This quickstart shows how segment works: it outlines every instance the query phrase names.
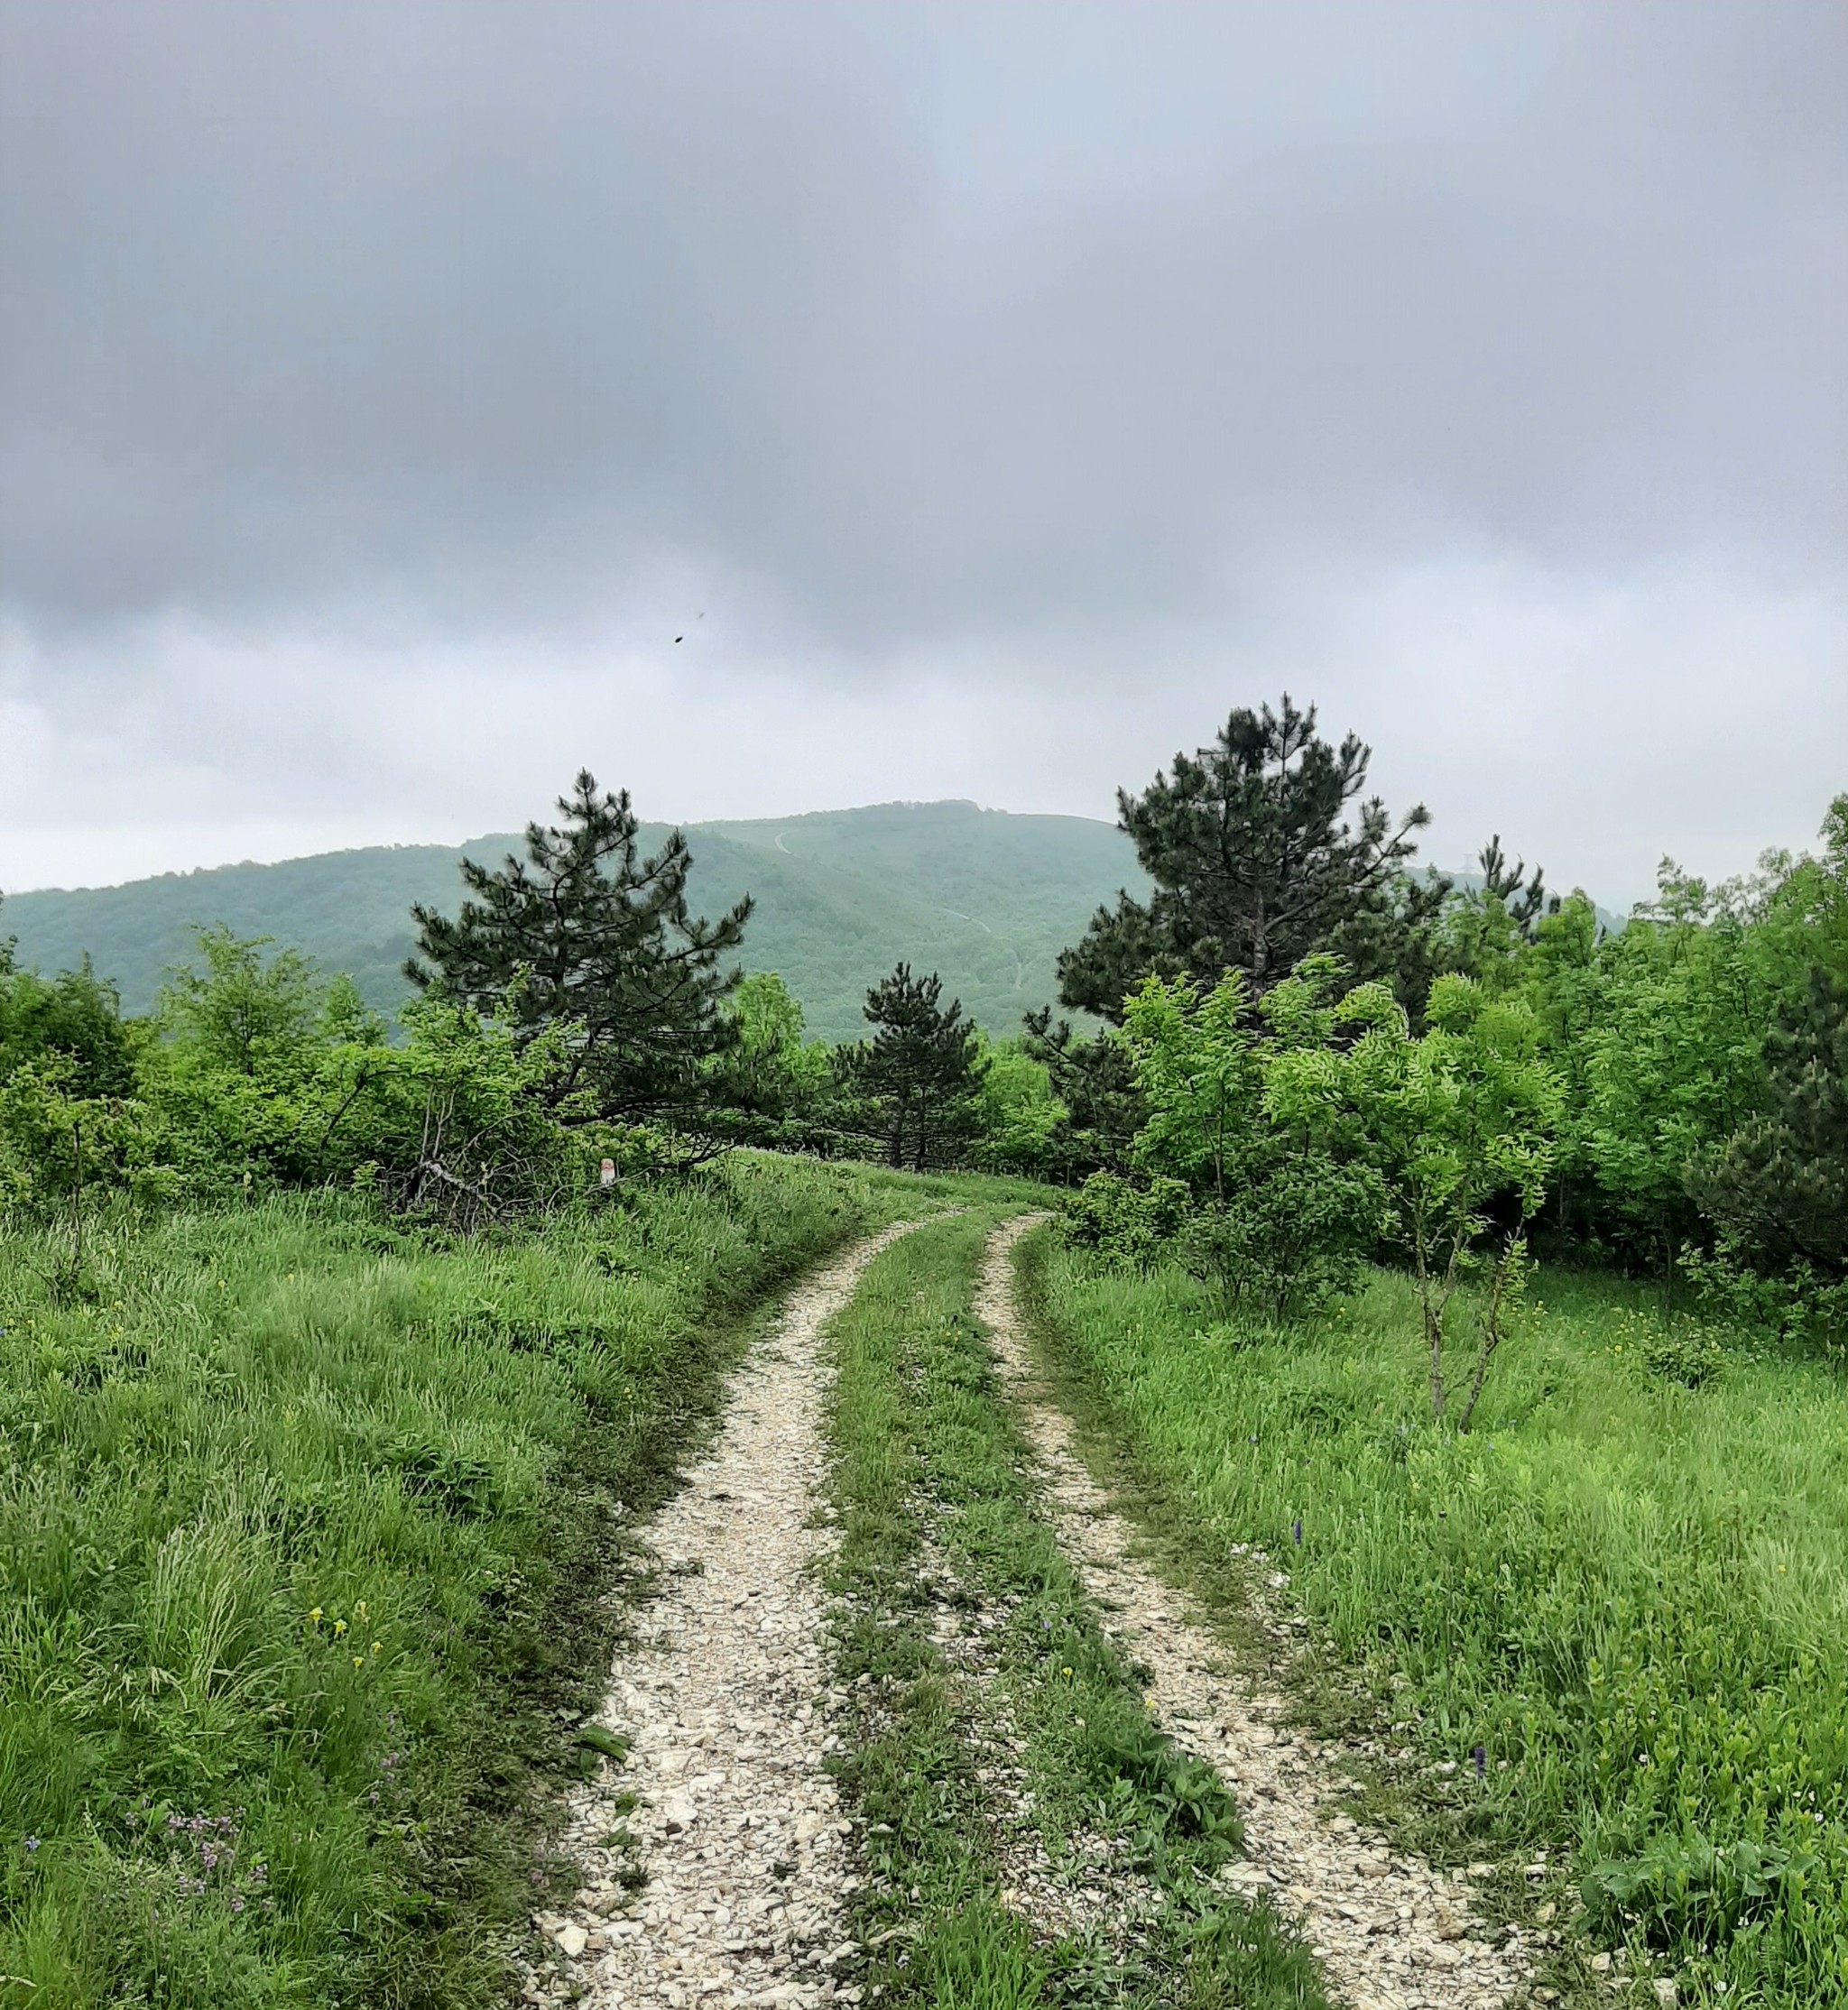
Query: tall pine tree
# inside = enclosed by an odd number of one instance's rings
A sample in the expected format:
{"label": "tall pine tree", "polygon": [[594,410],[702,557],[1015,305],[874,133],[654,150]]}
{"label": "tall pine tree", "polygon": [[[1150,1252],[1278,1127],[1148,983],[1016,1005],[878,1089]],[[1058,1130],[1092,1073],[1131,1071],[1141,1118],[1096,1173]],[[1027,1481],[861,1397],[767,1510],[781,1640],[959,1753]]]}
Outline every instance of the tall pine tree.
{"label": "tall pine tree", "polygon": [[1350,733],[1337,750],[1317,735],[1316,707],[1300,712],[1285,694],[1280,711],[1235,709],[1212,745],[1176,759],[1139,797],[1119,790],[1119,818],[1154,887],[1146,905],[1122,893],[1115,909],[1099,908],[1082,941],[1059,958],[1060,995],[1066,1005],[1120,1020],[1124,995],[1145,975],[1187,975],[1211,985],[1229,968],[1242,971],[1258,993],[1286,977],[1304,954],[1325,947],[1344,954],[1359,977],[1405,975],[1409,985],[1428,976],[1424,944],[1449,891],[1448,881],[1410,877],[1416,833],[1430,821],[1422,805],[1395,822],[1377,796],[1362,799],[1372,751]]}
{"label": "tall pine tree", "polygon": [[1766,1108],[1736,1132],[1709,1163],[1696,1163],[1689,1185],[1704,1211],[1758,1259],[1774,1268],[1804,1261],[1833,1281],[1848,1277],[1848,987],[1818,967],[1801,1002],[1786,1010],[1765,1044],[1768,1070]]}
{"label": "tall pine tree", "polygon": [[587,770],[559,805],[560,825],[528,825],[523,859],[509,855],[494,872],[468,860],[460,868],[472,896],[453,920],[424,906],[414,907],[419,954],[404,966],[410,981],[511,1024],[529,1039],[551,1028],[565,1028],[567,1060],[550,1091],[554,1102],[611,1119],[686,1118],[696,1113],[703,1097],[702,1064],[735,1037],[718,1006],[739,979],[720,962],[738,947],[753,905],[748,897],[715,924],[690,916],[686,895],[692,854],[679,830],[651,857],[642,854],[628,792],[607,793]]}

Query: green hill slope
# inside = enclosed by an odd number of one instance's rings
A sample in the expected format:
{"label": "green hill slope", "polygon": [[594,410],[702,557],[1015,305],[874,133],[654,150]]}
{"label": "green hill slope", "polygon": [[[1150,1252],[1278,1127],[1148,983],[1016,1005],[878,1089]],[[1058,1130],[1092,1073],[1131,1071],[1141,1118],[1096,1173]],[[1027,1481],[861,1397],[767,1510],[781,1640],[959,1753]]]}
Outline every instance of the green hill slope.
{"label": "green hill slope", "polygon": [[[979,1023],[999,1036],[1017,1031],[1022,1012],[1054,998],[1057,951],[1077,938],[1095,907],[1125,885],[1145,888],[1128,841],[1111,825],[1083,818],[1018,815],[945,801],[818,813],[783,820],[688,825],[695,910],[714,914],[750,891],[758,904],[744,945],[746,967],[780,971],[803,1005],[811,1031],[833,1040],[858,1037],[864,990],[901,958],[938,973]],[[73,966],[83,954],[120,985],[125,1010],[145,1010],[166,967],[188,955],[193,924],[221,922],[241,935],[267,934],[356,977],[369,1000],[389,1010],[405,995],[399,967],[411,946],[408,911],[413,899],[452,908],[461,895],[456,863],[464,853],[494,862],[515,841],[503,834],[459,846],[374,847],[265,865],[243,864],[94,889],[11,895],[0,910],[0,934],[17,936],[20,961],[46,971]],[[667,826],[654,825],[643,836],[657,844]]]}

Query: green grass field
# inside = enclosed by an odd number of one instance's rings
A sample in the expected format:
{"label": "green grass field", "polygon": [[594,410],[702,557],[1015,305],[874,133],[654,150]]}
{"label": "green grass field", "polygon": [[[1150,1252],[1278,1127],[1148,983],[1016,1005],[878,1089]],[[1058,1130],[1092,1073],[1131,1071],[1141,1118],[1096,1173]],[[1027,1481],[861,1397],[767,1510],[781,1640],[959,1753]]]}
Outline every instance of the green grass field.
{"label": "green grass field", "polygon": [[604,1594],[628,1567],[624,1528],[661,1494],[755,1306],[774,1285],[818,1254],[938,1186],[741,1154],[723,1171],[524,1238],[448,1244],[401,1235],[348,1203],[305,1199],[138,1226],[125,1215],[94,1238],[89,1295],[55,1304],[48,1247],[13,1236],[0,1258],[0,2005],[52,2010],[106,2005],[470,2005],[503,2000],[504,1938],[559,1872],[544,1848],[546,1790],[586,1763],[575,1730],[600,1688],[617,1619]]}
{"label": "green grass field", "polygon": [[1652,1946],[1683,1978],[1684,2001],[1802,2007],[1848,2001],[1848,1393],[1837,1370],[1795,1354],[1727,1352],[1707,1336],[1664,1326],[1649,1295],[1606,1279],[1542,1272],[1530,1324],[1495,1362],[1474,1433],[1442,1438],[1429,1426],[1414,1305],[1406,1281],[1382,1275],[1335,1316],[1301,1330],[1249,1335],[1218,1322],[1198,1286],[1180,1274],[1107,1275],[1042,1233],[1021,1256],[1048,1350],[1073,1397],[1127,1452],[1128,1466],[1202,1568],[1222,1572],[1234,1544],[1260,1544],[1289,1572],[1289,1598],[1317,1624],[1335,1687],[1305,1686],[1311,1714],[1344,1691],[1420,1756],[1416,1787],[1393,1796],[1404,1831],[1440,1860],[1568,1849],[1575,1887],[1560,1912],[1587,1907],[1563,1951],[1566,1980],[1594,1948]]}
{"label": "green grass field", "polygon": [[[402,1233],[354,1201],[296,1199],[216,1213],[108,1218],[91,1239],[87,1289],[60,1296],[51,1244],[16,1234],[0,1250],[0,2006],[466,2010],[504,2000],[507,1949],[532,1906],[569,1888],[546,1827],[560,1784],[596,1762],[579,1742],[642,1566],[628,1532],[670,1487],[757,1314],[784,1278],[865,1228],[955,1203],[967,1211],[895,1244],[834,1326],[840,1673],[862,1705],[843,1769],[869,1846],[855,1922],[890,2003],[982,2010],[1033,2003],[1316,2005],[1302,1950],[1203,1877],[1238,1844],[1232,1803],[1148,1727],[1139,1688],[1059,1553],[970,1304],[983,1234],[1034,1190],[1002,1181],[924,1179],[739,1153],[720,1169],[524,1235],[463,1241]],[[1652,1949],[1691,2002],[1785,2010],[1848,2001],[1848,1388],[1825,1363],[1663,1325],[1649,1296],[1605,1279],[1543,1272],[1531,1320],[1494,1365],[1475,1432],[1458,1440],[1431,1431],[1409,1288],[1387,1275],[1325,1322],[1280,1333],[1235,1331],[1180,1274],[1108,1275],[1038,1231],[1020,1259],[1042,1346],[1065,1390],[1203,1589],[1224,1590],[1238,1545],[1262,1544],[1316,1627],[1299,1691],[1306,1714],[1378,1725],[1413,1761],[1381,1770],[1370,1811],[1439,1861],[1499,1861],[1511,1910],[1559,1899],[1557,1984],[1600,2001],[1586,1959],[1598,1948]],[[1000,1737],[1054,1874],[1102,1843],[1157,1902],[1129,1938],[1031,1936],[1001,1900],[1019,1867],[991,1767]],[[985,1688],[949,1664],[932,1627],[944,1608],[987,1615]],[[1571,1873],[1529,1893],[1519,1867],[1542,1849]]]}

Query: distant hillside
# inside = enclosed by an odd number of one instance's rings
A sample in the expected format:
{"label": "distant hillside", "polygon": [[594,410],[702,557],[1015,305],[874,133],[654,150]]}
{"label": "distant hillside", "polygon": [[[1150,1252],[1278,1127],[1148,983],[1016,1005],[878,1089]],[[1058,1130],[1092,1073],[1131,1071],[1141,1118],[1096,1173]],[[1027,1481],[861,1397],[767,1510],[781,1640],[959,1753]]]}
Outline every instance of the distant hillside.
{"label": "distant hillside", "polygon": [[[1121,887],[1148,890],[1128,840],[1112,825],[1085,818],[1012,814],[953,801],[882,806],[769,820],[688,825],[695,910],[716,915],[749,891],[758,903],[744,945],[745,967],[779,971],[802,1004],[811,1032],[833,1041],[860,1037],[864,990],[901,958],[937,972],[978,1022],[998,1037],[1017,1032],[1022,1012],[1054,1000],[1056,958]],[[189,954],[193,924],[222,922],[242,936],[265,934],[312,954],[326,970],[350,972],[371,1003],[389,1012],[407,993],[400,968],[412,947],[408,911],[414,899],[452,909],[462,895],[457,862],[465,854],[495,864],[518,839],[494,834],[458,846],[371,847],[265,865],[244,864],[149,879],[114,888],[18,893],[0,905],[0,937],[15,935],[21,961],[48,972],[73,966],[87,951],[99,972],[118,982],[126,1010],[146,1010],[167,967]],[[644,843],[658,846],[670,826],[644,825]],[[1623,925],[1600,909],[1607,927]]]}
{"label": "distant hillside", "polygon": [[[1485,882],[1481,871],[1466,868],[1427,868],[1428,876],[1440,876],[1449,879],[1457,890],[1480,890]],[[1607,936],[1621,932],[1628,925],[1628,917],[1593,902],[1593,910],[1600,931]],[[1566,890],[1556,887],[1548,890],[1550,898],[1563,894]]]}
{"label": "distant hillside", "polygon": [[[817,813],[782,820],[688,825],[695,910],[715,915],[749,891],[758,903],[744,945],[746,967],[780,971],[803,1006],[811,1031],[832,1040],[859,1037],[864,991],[901,958],[938,973],[979,1023],[999,1036],[1018,1031],[1021,1013],[1054,998],[1056,954],[1079,936],[1093,909],[1124,886],[1146,890],[1128,840],[1111,825],[1087,819],[989,811],[962,801]],[[0,936],[15,935],[21,961],[47,971],[73,966],[84,953],[120,986],[126,1010],[146,1010],[166,967],[188,956],[192,924],[222,922],[241,935],[266,934],[312,954],[327,971],[350,971],[371,1002],[389,1011],[406,993],[399,968],[411,946],[408,911],[413,899],[453,908],[461,895],[456,863],[464,853],[492,863],[518,841],[502,834],[458,846],[373,847],[266,865],[245,864],[150,879],[115,888],[17,894],[0,906]],[[651,847],[664,838],[668,825],[645,828]]]}

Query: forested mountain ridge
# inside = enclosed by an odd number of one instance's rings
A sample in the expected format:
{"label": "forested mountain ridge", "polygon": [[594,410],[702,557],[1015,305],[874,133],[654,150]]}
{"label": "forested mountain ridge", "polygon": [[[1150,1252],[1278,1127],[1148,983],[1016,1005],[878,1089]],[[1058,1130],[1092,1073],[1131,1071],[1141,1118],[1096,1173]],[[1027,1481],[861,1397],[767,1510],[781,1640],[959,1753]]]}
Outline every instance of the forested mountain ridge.
{"label": "forested mountain ridge", "polygon": [[[1111,825],[1078,817],[1015,814],[951,800],[812,813],[789,818],[688,825],[694,909],[716,917],[748,891],[757,903],[743,947],[745,968],[778,971],[803,1006],[810,1033],[833,1040],[860,1037],[864,992],[902,958],[941,973],[946,994],[961,998],[971,1019],[999,1037],[1017,1032],[1022,1013],[1056,998],[1056,954],[1079,934],[1097,904],[1145,884],[1128,839]],[[493,864],[520,840],[500,833],[457,845],[374,846],[263,865],[245,863],[87,890],[10,894],[0,910],[0,936],[16,936],[20,963],[48,972],[75,966],[84,954],[119,987],[126,1011],[150,1006],[163,970],[189,954],[193,926],[221,922],[241,936],[263,934],[310,954],[327,970],[351,973],[369,1002],[392,1010],[407,994],[400,966],[412,946],[411,902],[454,909],[463,895],[457,865],[464,855]],[[643,842],[657,847],[670,826],[643,825]]]}

